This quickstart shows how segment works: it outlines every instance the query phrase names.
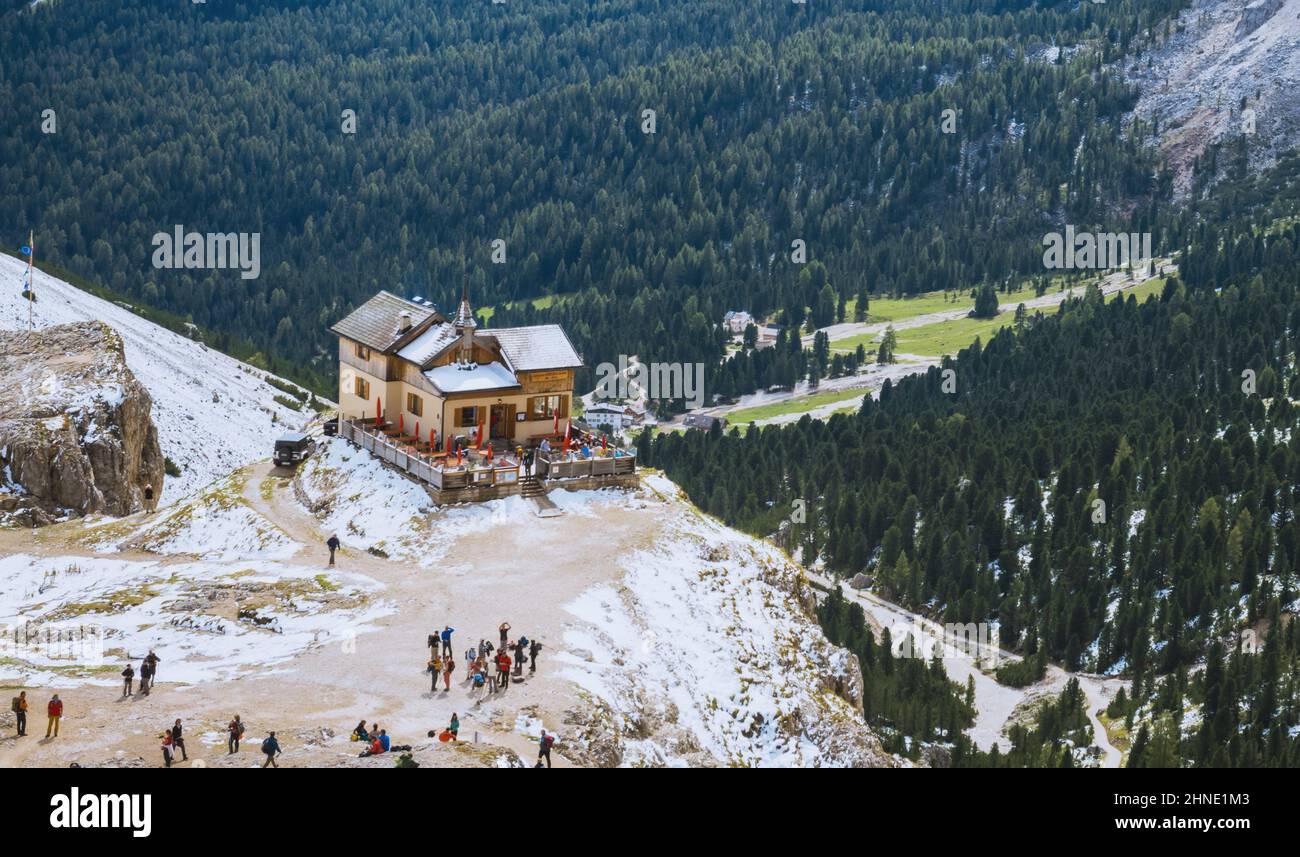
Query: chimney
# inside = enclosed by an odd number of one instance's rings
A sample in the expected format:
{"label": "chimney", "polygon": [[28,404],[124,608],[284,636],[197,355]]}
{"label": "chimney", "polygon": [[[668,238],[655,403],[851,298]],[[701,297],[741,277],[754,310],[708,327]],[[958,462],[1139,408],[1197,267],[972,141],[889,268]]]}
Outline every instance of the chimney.
{"label": "chimney", "polygon": [[412,328],[412,316],[410,312],[406,310],[402,310],[399,314],[398,329],[398,333],[406,333]]}

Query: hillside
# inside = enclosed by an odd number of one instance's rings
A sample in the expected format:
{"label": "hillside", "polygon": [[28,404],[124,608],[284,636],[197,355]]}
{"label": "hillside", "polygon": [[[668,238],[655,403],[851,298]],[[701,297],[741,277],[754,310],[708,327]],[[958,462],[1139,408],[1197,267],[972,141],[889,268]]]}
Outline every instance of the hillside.
{"label": "hillside", "polygon": [[1218,180],[1233,168],[1237,177],[1273,166],[1279,154],[1300,145],[1300,101],[1295,94],[1300,85],[1300,0],[1195,0],[1177,19],[1167,36],[1161,36],[1152,50],[1140,52],[1127,63],[1127,75],[1142,91],[1134,113],[1160,124],[1158,141],[1173,170],[1175,198],[1186,198],[1193,190],[1198,162],[1216,145],[1230,145],[1217,164],[1209,160],[1198,165]]}
{"label": "hillside", "polygon": [[[305,414],[275,400],[287,394],[267,381],[287,382],[154,324],[123,307],[94,296],[37,270],[34,275],[37,300],[31,308],[37,327],[93,320],[103,321],[119,333],[130,369],[152,397],[152,413],[164,455],[180,468],[180,475],[165,477],[162,496],[167,503],[191,495],[241,466],[268,457],[274,437],[289,427],[299,427],[308,420]],[[0,330],[25,330],[29,306],[16,286],[26,265],[12,257],[0,254]]]}

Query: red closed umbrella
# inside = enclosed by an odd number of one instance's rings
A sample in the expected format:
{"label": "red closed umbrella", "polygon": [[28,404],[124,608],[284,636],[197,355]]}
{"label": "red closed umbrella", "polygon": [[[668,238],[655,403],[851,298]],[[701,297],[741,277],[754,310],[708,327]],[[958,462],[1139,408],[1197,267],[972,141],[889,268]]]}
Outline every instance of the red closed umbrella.
{"label": "red closed umbrella", "polygon": [[382,411],[382,403],[381,398],[377,396],[376,403],[376,425],[382,423],[383,416]]}
{"label": "red closed umbrella", "polygon": [[418,447],[420,440],[420,433],[418,420],[415,427],[414,436],[414,441],[416,446]]}
{"label": "red closed umbrella", "polygon": [[399,417],[398,432],[399,436],[403,434],[404,415],[399,412]]}

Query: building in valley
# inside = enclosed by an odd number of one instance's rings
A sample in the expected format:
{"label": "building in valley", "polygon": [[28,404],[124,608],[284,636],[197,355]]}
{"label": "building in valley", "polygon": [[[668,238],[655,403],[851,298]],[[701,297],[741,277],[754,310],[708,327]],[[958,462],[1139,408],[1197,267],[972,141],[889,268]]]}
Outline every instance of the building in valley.
{"label": "building in valley", "polygon": [[554,434],[557,413],[561,430],[570,413],[575,372],[583,363],[561,326],[551,325],[478,330],[467,298],[463,298],[454,319],[448,320],[430,304],[404,299],[383,290],[330,328],[339,338],[339,407],[343,419],[373,419],[382,405],[383,421],[402,424],[407,433],[419,426],[420,440],[442,448],[448,436],[473,439],[480,429],[503,450]]}

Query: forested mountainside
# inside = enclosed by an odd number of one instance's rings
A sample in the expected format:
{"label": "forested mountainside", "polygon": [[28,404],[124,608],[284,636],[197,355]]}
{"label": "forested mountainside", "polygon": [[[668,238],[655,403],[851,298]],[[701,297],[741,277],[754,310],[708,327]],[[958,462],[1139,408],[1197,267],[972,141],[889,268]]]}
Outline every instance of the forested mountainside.
{"label": "forested mountainside", "polygon": [[[95,3],[10,3],[0,20],[0,110],[12,119],[0,141],[0,191],[12,246],[37,229],[39,259],[108,287],[122,300],[167,310],[208,330],[208,342],[327,390],[333,385],[327,324],[381,288],[449,303],[467,286],[477,307],[548,293],[581,296],[538,311],[527,305],[501,311],[496,324],[550,319],[564,323],[590,365],[631,353],[648,360],[704,361],[712,383],[724,349],[715,325],[724,310],[783,311],[797,324],[809,307],[842,307],[854,295],[964,288],[1036,269],[1042,234],[1067,222],[1146,232],[1159,223],[1169,177],[1140,142],[1152,129],[1124,125],[1137,94],[1111,65],[1150,39],[1186,0],[905,0],[738,3],[728,0],[548,0],[519,4],[355,0],[183,4],[165,11],[142,0]],[[232,270],[155,270],[150,236],[178,225],[201,232],[260,232],[261,275],[247,280]],[[725,393],[764,372],[724,371]],[[493,265],[491,241],[504,239],[506,263]],[[790,259],[794,240],[806,241],[807,264]],[[645,133],[645,110],[655,110],[654,133]],[[355,134],[343,126],[355,110]]]}
{"label": "forested mountainside", "polygon": [[1228,190],[1205,210],[1227,219],[1197,227],[1181,254],[1183,278],[1171,278],[1158,298],[1103,301],[1095,290],[1048,316],[1032,316],[927,373],[887,386],[856,415],[732,433],[661,434],[641,445],[650,462],[665,469],[705,509],[754,532],[773,532],[791,518],[793,500],[805,499],[807,522],[788,525],[804,559],[845,575],[867,572],[886,596],[945,622],[998,622],[1002,646],[1078,669],[1130,676],[1132,689],[1112,707],[1135,728],[1130,763],[1293,764],[1300,760],[1296,609],[1300,583],[1300,443],[1296,357],[1300,339],[1300,160],[1293,156],[1245,188]]}

